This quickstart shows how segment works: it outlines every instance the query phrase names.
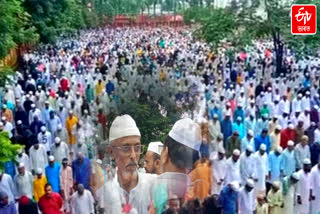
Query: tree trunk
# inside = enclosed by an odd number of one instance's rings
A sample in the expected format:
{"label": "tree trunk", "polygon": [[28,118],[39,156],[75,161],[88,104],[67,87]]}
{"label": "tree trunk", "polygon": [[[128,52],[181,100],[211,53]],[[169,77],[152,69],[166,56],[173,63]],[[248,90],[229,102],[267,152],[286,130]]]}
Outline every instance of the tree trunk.
{"label": "tree trunk", "polygon": [[157,1],[155,0],[153,4],[153,14],[155,17],[156,13],[156,7]]}

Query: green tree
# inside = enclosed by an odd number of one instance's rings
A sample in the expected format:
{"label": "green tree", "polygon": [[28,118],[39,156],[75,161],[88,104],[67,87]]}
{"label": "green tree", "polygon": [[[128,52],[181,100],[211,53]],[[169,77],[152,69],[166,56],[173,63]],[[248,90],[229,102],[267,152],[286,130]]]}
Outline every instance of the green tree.
{"label": "green tree", "polygon": [[23,148],[24,147],[18,144],[12,144],[7,132],[0,132],[0,169],[3,169],[4,165],[5,162],[15,160],[15,158],[17,155],[19,150]]}
{"label": "green tree", "polygon": [[30,17],[28,13],[27,14],[21,4],[21,0],[0,0],[0,33],[1,37],[0,44],[0,59],[4,57],[8,54],[9,50],[17,46],[22,43],[25,43],[33,41],[34,42],[38,40],[38,36],[35,32],[35,28],[30,24]]}

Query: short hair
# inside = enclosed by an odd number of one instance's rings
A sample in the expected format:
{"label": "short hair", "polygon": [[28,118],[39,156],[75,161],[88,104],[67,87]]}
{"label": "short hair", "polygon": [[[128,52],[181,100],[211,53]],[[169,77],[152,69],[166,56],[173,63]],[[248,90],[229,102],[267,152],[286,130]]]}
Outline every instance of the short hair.
{"label": "short hair", "polygon": [[168,147],[168,154],[172,163],[181,169],[191,169],[195,161],[199,160],[199,155],[197,151],[186,146],[176,141],[169,136],[167,136],[164,143],[164,147]]}
{"label": "short hair", "polygon": [[52,189],[52,185],[50,183],[46,183],[48,184],[45,184],[44,188],[45,190],[50,186]]}

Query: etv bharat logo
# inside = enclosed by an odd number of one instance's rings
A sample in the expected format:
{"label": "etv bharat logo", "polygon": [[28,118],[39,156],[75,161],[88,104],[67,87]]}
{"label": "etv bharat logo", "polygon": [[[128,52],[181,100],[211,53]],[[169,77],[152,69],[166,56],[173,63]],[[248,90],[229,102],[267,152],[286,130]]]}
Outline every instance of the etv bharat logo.
{"label": "etv bharat logo", "polygon": [[316,34],[317,26],[317,19],[316,6],[314,5],[293,5],[291,8],[291,33],[295,35],[312,35]]}

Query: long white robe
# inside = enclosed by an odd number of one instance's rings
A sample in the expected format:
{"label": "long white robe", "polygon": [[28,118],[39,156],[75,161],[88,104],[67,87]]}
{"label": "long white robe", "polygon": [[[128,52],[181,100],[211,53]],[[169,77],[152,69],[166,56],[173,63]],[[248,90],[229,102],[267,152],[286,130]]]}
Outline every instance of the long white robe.
{"label": "long white robe", "polygon": [[83,195],[79,195],[78,192],[75,192],[72,196],[71,200],[72,214],[93,214],[94,212],[94,200],[92,195],[90,191],[86,190],[85,189]]}
{"label": "long white robe", "polygon": [[247,179],[251,178],[255,178],[255,164],[253,155],[247,156],[245,152],[241,154],[240,159],[240,171],[242,183],[244,186],[247,181]]}
{"label": "long white robe", "polygon": [[268,174],[268,157],[266,153],[265,152],[262,156],[258,150],[254,155],[255,171],[256,178],[259,180],[255,183],[255,187],[257,191],[265,191],[266,189],[266,177]]}
{"label": "long white robe", "polygon": [[39,168],[41,168],[43,171],[44,173],[46,167],[48,163],[48,160],[46,150],[44,146],[40,144],[38,149],[36,150],[33,145],[29,151],[30,165],[30,169],[35,171]]}
{"label": "long white robe", "polygon": [[32,170],[30,168],[30,160],[28,155],[24,153],[23,152],[21,158],[18,154],[16,157],[16,161],[19,163],[23,163],[25,167],[26,170],[28,171]]}
{"label": "long white robe", "polygon": [[240,166],[240,161],[234,162],[231,156],[227,161],[226,164],[226,171],[225,180],[225,184],[228,184],[234,181],[241,183]]}
{"label": "long white robe", "polygon": [[319,165],[317,165],[313,167],[311,171],[311,185],[313,196],[315,196],[315,201],[314,199],[311,203],[311,214],[319,214],[320,212],[320,170],[318,166]]}
{"label": "long white robe", "polygon": [[3,173],[2,177],[0,180],[0,191],[3,192],[7,193],[9,201],[10,202],[14,202],[14,198],[16,193],[15,186],[12,179],[10,175]]}
{"label": "long white robe", "polygon": [[247,191],[245,187],[242,187],[239,192],[238,196],[239,208],[239,214],[253,214],[254,210],[255,210],[255,201],[254,192],[253,190],[249,192]]}
{"label": "long white robe", "polygon": [[[215,155],[210,157],[212,169],[212,194],[220,194],[221,190],[222,190],[226,173],[226,160],[224,157],[221,161],[217,155]],[[220,183],[222,184],[217,184]],[[213,152],[212,154],[214,154]]]}
{"label": "long white robe", "polygon": [[301,197],[302,204],[300,204],[296,203],[295,210],[294,214],[308,214],[309,212],[310,207],[310,203],[309,199],[311,186],[311,174],[309,173],[305,173],[303,170],[303,169],[298,172],[299,174],[299,183],[298,181],[297,186],[296,195]]}
{"label": "long white robe", "polygon": [[27,197],[32,198],[33,196],[33,178],[32,174],[28,171],[27,172],[26,170],[24,175],[17,174],[14,179],[15,186],[17,193],[16,197],[20,197],[24,195],[29,196]]}
{"label": "long white robe", "polygon": [[[291,183],[290,186],[287,191],[286,195],[284,195],[284,210],[283,208],[284,214],[293,214],[294,212],[294,206],[296,202],[295,199],[296,188],[296,184],[292,185]],[[290,177],[286,177],[285,179],[291,179]]]}
{"label": "long white robe", "polygon": [[62,164],[62,160],[65,158],[68,158],[69,160],[69,149],[66,143],[65,142],[61,142],[59,146],[56,145],[56,143],[53,147],[53,156],[55,157],[55,161],[56,161],[61,164]]}

